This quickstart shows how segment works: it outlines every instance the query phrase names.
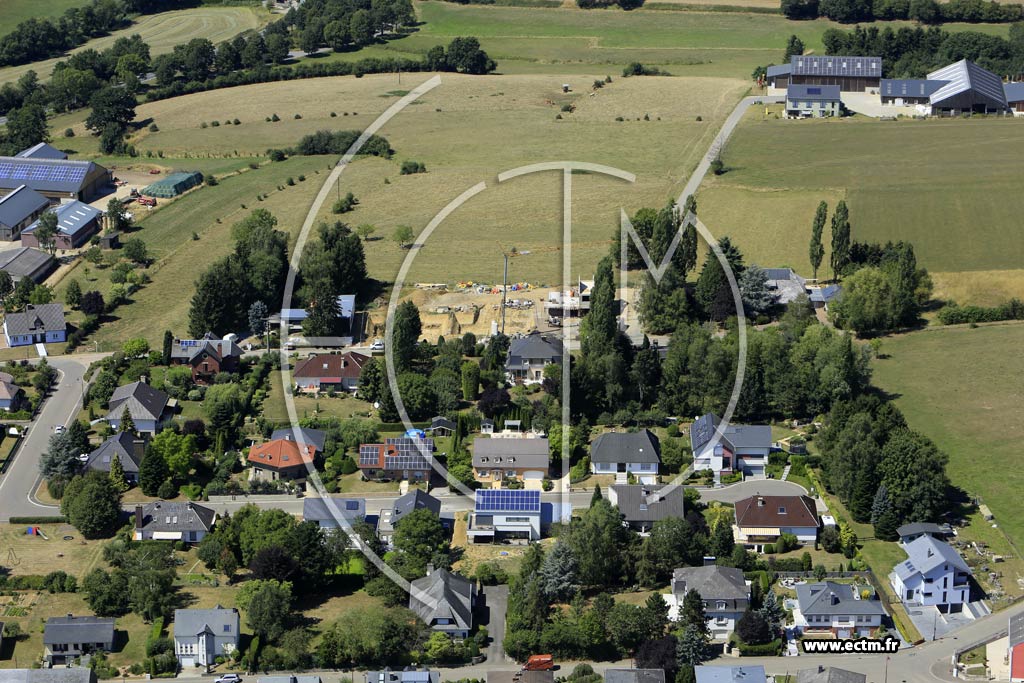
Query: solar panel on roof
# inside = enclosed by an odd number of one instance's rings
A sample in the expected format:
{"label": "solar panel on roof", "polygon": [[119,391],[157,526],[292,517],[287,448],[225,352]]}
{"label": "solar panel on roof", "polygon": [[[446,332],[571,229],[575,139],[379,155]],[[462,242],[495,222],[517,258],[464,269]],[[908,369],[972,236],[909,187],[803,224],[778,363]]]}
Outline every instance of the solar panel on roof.
{"label": "solar panel on roof", "polygon": [[493,489],[477,491],[476,506],[477,511],[535,512],[540,510],[540,492],[535,490]]}
{"label": "solar panel on roof", "polygon": [[345,503],[346,510],[359,510],[359,502],[355,500],[346,500],[346,505]]}
{"label": "solar panel on roof", "polygon": [[822,91],[821,92],[821,88],[808,88],[808,94],[820,95]]}

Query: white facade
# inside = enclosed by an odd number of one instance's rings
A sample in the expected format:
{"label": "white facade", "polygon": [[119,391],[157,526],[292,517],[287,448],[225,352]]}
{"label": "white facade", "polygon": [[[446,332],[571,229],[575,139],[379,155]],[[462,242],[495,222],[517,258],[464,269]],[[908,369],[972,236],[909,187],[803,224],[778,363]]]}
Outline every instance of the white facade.
{"label": "white facade", "polygon": [[968,579],[969,573],[959,571],[947,563],[935,568],[926,574],[917,573],[905,578],[900,578],[895,571],[889,577],[893,589],[904,603],[909,605],[932,606],[960,605],[969,602],[970,589]]}
{"label": "white facade", "polygon": [[656,475],[658,472],[658,463],[592,463],[592,473],[597,474],[615,474],[622,471],[636,475]]}

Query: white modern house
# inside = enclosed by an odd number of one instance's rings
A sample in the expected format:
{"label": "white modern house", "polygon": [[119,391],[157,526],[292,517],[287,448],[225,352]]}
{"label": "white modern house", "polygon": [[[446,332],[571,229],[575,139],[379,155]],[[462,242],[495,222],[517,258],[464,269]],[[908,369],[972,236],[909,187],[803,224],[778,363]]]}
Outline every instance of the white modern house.
{"label": "white modern house", "polygon": [[229,655],[238,648],[240,636],[240,620],[238,611],[234,608],[226,609],[219,606],[213,609],[183,609],[175,610],[173,631],[175,647],[175,653],[182,668],[213,665],[217,657]]}
{"label": "white modern house", "polygon": [[624,484],[629,473],[637,477],[650,477],[649,483],[655,483],[660,463],[660,443],[657,437],[647,429],[634,432],[611,432],[602,434],[595,439],[591,447],[591,466],[593,474],[615,474]]}
{"label": "white modern house", "polygon": [[[678,568],[674,570],[671,585],[671,593],[665,597],[670,598],[670,618],[678,619],[678,606],[681,606],[687,592],[695,589],[700,595],[704,605],[709,630],[714,639],[725,640],[734,631],[736,622],[740,619],[750,605],[751,582],[745,579],[743,571],[739,569],[714,565]],[[671,609],[672,605],[676,606],[675,615]]]}
{"label": "white modern house", "polygon": [[712,470],[717,478],[722,474],[741,472],[748,476],[759,478],[764,477],[772,442],[771,428],[767,425],[748,425],[726,424],[722,429],[721,437],[716,442],[714,438],[722,422],[720,418],[711,412],[698,418],[690,428],[691,447],[694,457],[693,470]]}
{"label": "white modern house", "polygon": [[923,606],[934,606],[944,613],[961,611],[963,604],[970,601],[970,569],[958,552],[946,543],[928,535],[923,535],[902,546],[909,558],[897,565],[889,576],[889,580],[895,592],[906,605]]}
{"label": "white modern house", "polygon": [[541,507],[540,490],[511,489],[481,489],[476,492],[475,508],[470,517],[467,534],[475,542],[491,542],[506,539],[517,539],[535,541],[541,539]]}

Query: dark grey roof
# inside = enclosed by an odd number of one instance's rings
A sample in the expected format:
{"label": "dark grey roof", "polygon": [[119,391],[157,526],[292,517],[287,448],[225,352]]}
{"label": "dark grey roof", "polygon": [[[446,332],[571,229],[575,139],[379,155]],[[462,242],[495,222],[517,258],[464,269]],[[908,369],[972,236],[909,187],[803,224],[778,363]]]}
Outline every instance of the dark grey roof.
{"label": "dark grey roof", "polygon": [[96,683],[95,673],[88,667],[62,667],[50,669],[0,669],[0,683]]}
{"label": "dark grey roof", "polygon": [[745,581],[743,571],[735,568],[711,565],[707,566],[676,568],[673,574],[673,584],[685,582],[685,590],[695,589],[705,601],[718,599],[725,600],[738,600],[750,598],[750,590]]}
{"label": "dark grey roof", "polygon": [[26,247],[19,247],[11,250],[0,252],[0,269],[10,274],[13,279],[17,281],[24,277],[28,277],[32,279],[37,280],[53,266],[55,261],[51,255],[38,249]]}
{"label": "dark grey roof", "polygon": [[944,80],[910,79],[881,79],[880,84],[880,96],[888,97],[928,98],[948,82]]}
{"label": "dark grey roof", "polygon": [[117,455],[123,468],[126,473],[138,473],[144,451],[144,442],[128,432],[120,432],[107,438],[102,444],[89,454],[89,458],[85,467],[90,470],[109,472],[114,455]]}
{"label": "dark grey roof", "polygon": [[460,629],[470,629],[472,625],[472,606],[473,584],[466,578],[439,568],[427,576],[411,582],[410,600],[409,608],[429,626],[435,619],[448,619]]}
{"label": "dark grey roof", "polygon": [[1014,83],[1006,83],[1003,85],[1005,97],[1008,103],[1024,101],[1024,82],[1016,82]]}
{"label": "dark grey roof", "polygon": [[379,671],[370,671],[366,672],[366,683],[439,683],[440,679],[440,672],[427,669],[421,670],[410,668],[403,670],[393,670],[389,668]]}
{"label": "dark grey roof", "polygon": [[766,68],[766,76],[769,78],[778,76],[791,74],[792,68],[790,64],[784,64],[782,65],[771,65]]}
{"label": "dark grey roof", "polygon": [[660,443],[657,437],[647,429],[634,432],[610,432],[598,436],[591,446],[591,461],[595,463],[660,463]]}
{"label": "dark grey roof", "polygon": [[67,154],[45,142],[41,142],[20,152],[16,156],[20,158],[54,159],[63,160],[68,158]]}
{"label": "dark grey roof", "polygon": [[86,184],[86,179],[98,169],[103,169],[93,162],[61,159],[14,157],[0,157],[0,187],[15,187],[19,184],[24,184],[39,192],[79,193]]}
{"label": "dark grey roof", "polygon": [[353,498],[331,497],[333,503],[329,504],[324,498],[307,498],[303,500],[303,521],[336,521],[335,511],[350,522],[365,517],[366,510],[364,498]]}
{"label": "dark grey roof", "polygon": [[881,57],[847,56],[799,56],[795,55],[790,58],[793,75],[881,78],[882,70]]}
{"label": "dark grey roof", "polygon": [[178,339],[173,342],[171,352],[171,358],[181,361],[190,361],[205,352],[214,356],[219,360],[233,356],[239,357],[243,354],[241,349],[234,341],[219,339],[208,332],[202,339]]}
{"label": "dark grey roof", "polygon": [[811,302],[819,302],[828,303],[835,299],[841,295],[841,285],[836,284],[832,284],[822,288],[815,288],[810,290],[809,298]]}
{"label": "dark grey roof", "polygon": [[214,525],[216,514],[213,509],[191,502],[158,501],[141,506],[143,510],[143,529],[152,532],[173,532],[210,531]]}
{"label": "dark grey roof", "polygon": [[46,622],[43,641],[45,645],[88,642],[95,643],[112,643],[114,636],[115,618],[105,618],[89,615],[81,616],[50,617]]}
{"label": "dark grey roof", "polygon": [[894,571],[902,582],[916,574],[926,575],[938,566],[949,563],[956,570],[963,572],[970,572],[968,565],[956,550],[946,543],[931,536],[925,535],[919,537],[912,541],[902,545],[909,558],[895,566]]}
{"label": "dark grey roof", "polygon": [[11,227],[19,224],[33,214],[46,208],[49,204],[49,200],[40,194],[22,184],[0,199],[0,225]]}
{"label": "dark grey roof", "polygon": [[429,430],[430,431],[438,429],[446,429],[454,431],[456,428],[455,422],[443,416],[437,416],[432,418]]}
{"label": "dark grey roof", "polygon": [[52,303],[40,305],[27,305],[25,311],[17,313],[10,313],[5,316],[5,323],[8,335],[19,335],[40,334],[44,332],[66,330],[62,303]]}
{"label": "dark grey roof", "polygon": [[611,489],[614,495],[615,504],[627,522],[653,522],[668,518],[681,518],[684,514],[684,486],[670,487],[671,491],[666,494],[660,494],[661,490],[668,487],[661,485],[613,485]]}
{"label": "dark grey roof", "polygon": [[973,99],[983,99],[998,107],[1007,108],[1007,103],[1001,77],[965,59],[928,74],[928,79],[948,81],[945,85],[930,96],[931,105],[941,107],[943,103],[951,100],[964,93],[973,93]]}
{"label": "dark grey roof", "polygon": [[900,526],[897,530],[897,535],[901,537],[920,534],[925,534],[934,535],[943,533],[942,529],[938,524],[923,522],[917,522]]}
{"label": "dark grey roof", "polygon": [[866,683],[867,675],[834,667],[823,667],[819,666],[818,668],[804,669],[797,672],[797,683]]}
{"label": "dark grey roof", "polygon": [[605,683],[665,683],[665,673],[663,669],[605,669]]}
{"label": "dark grey roof", "polygon": [[782,281],[800,278],[791,268],[762,268],[763,271],[768,281]]}
{"label": "dark grey roof", "polygon": [[[72,236],[81,230],[91,225],[102,215],[102,211],[77,200],[56,206],[53,210],[58,215],[58,223],[57,230],[59,234]],[[40,221],[36,220],[22,232],[31,233],[37,229]]]}
{"label": "dark grey roof", "polygon": [[765,683],[767,679],[763,665],[743,666],[716,666],[702,665],[695,667],[695,675],[697,683]]}
{"label": "dark grey roof", "polygon": [[436,516],[440,516],[441,503],[438,499],[419,489],[413,489],[396,500],[392,509],[392,525],[396,524],[413,511],[419,509],[428,509]]}
{"label": "dark grey roof", "polygon": [[1010,617],[1008,627],[1009,648],[1011,648],[1018,644],[1024,642],[1024,613],[1019,613]]}
{"label": "dark grey roof", "polygon": [[840,86],[828,85],[790,84],[787,90],[787,99],[791,100],[812,101],[820,101],[831,102],[840,100]]}
{"label": "dark grey roof", "polygon": [[[770,448],[772,442],[771,427],[767,425],[742,425],[729,423],[724,429],[719,443],[733,451],[744,448]],[[710,443],[722,420],[714,413],[708,413],[697,419],[691,427],[690,432],[691,447],[694,454],[698,454]]]}
{"label": "dark grey roof", "polygon": [[511,341],[506,368],[511,369],[517,369],[523,365],[524,360],[542,360],[548,362],[560,363],[562,358],[562,347],[560,343],[539,334],[532,334]]}
{"label": "dark grey roof", "polygon": [[492,438],[476,437],[473,442],[473,452],[472,463],[474,467],[483,468],[497,467],[502,468],[508,466],[515,468],[534,468],[547,469],[550,459],[549,442],[547,438]]}
{"label": "dark grey roof", "polygon": [[127,407],[133,420],[159,420],[168,402],[168,395],[145,382],[139,381],[120,386],[114,391],[108,404],[109,408],[107,419],[120,419],[126,407]]}
{"label": "dark grey roof", "polygon": [[797,585],[796,590],[801,613],[806,615],[885,615],[885,611],[878,600],[872,599],[859,599],[857,592],[858,588],[850,584],[843,584],[826,581],[825,582]]}
{"label": "dark grey roof", "polygon": [[237,609],[219,607],[211,609],[177,609],[174,613],[174,625],[173,634],[175,638],[186,638],[208,632],[217,637],[233,637],[237,638],[240,634],[240,621]]}
{"label": "dark grey roof", "polygon": [[326,440],[326,432],[319,430],[301,427],[289,427],[276,430],[271,435],[270,441],[281,439],[295,441],[300,444],[311,445],[318,451],[322,453],[324,451]]}

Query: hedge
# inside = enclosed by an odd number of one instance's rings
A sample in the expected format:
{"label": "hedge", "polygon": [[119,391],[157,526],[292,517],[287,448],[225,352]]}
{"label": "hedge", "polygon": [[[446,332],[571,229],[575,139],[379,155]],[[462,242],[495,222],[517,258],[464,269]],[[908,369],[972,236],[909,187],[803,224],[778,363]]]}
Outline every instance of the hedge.
{"label": "hedge", "polygon": [[767,643],[758,645],[751,645],[741,642],[738,645],[741,657],[772,656],[776,656],[781,652],[782,642],[780,638]]}
{"label": "hedge", "polygon": [[955,304],[949,304],[938,311],[937,316],[941,323],[948,325],[970,323],[993,322],[1008,320],[1019,320],[1024,319],[1024,301],[1014,298],[998,306],[992,307],[984,307],[971,305],[961,306]]}
{"label": "hedge", "polygon": [[67,523],[67,518],[63,516],[23,516],[19,517],[11,517],[8,521],[12,524],[60,524]]}

